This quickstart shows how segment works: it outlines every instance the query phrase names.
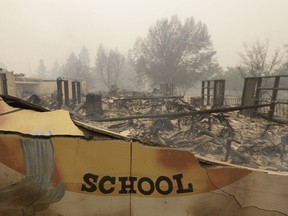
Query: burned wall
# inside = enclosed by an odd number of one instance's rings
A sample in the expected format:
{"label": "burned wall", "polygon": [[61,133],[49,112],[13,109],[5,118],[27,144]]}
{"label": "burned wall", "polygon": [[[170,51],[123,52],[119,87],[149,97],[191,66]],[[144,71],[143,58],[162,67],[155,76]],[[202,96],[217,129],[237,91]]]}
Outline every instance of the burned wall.
{"label": "burned wall", "polygon": [[8,94],[12,96],[16,96],[17,98],[18,94],[17,89],[15,84],[15,80],[13,72],[4,71],[6,72],[0,72],[0,94]]}

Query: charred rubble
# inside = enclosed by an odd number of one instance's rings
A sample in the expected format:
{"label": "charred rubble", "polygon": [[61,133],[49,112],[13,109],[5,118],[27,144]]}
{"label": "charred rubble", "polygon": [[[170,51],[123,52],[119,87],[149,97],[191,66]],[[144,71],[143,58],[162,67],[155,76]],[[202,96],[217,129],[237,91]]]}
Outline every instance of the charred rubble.
{"label": "charred rubble", "polygon": [[[80,103],[79,105],[69,107],[61,106],[66,110],[70,111],[71,117],[76,120],[81,121],[142,141],[148,145],[162,147],[178,148],[187,150],[199,155],[235,164],[269,170],[288,171],[286,149],[288,129],[287,124],[279,123],[267,120],[261,117],[253,117],[242,114],[241,107],[232,107],[225,105],[220,108],[214,108],[210,106],[201,106],[190,103],[187,98],[179,96],[157,96],[143,93],[141,97],[132,97],[114,96],[94,94],[87,96],[86,102]],[[53,99],[41,98],[41,105],[48,104],[49,110],[58,108]],[[90,99],[98,101],[90,104],[87,101]],[[194,97],[191,101],[195,101]],[[94,110],[94,114],[90,109]]]}
{"label": "charred rubble", "polygon": [[[261,77],[245,78],[243,93],[242,97],[237,98],[231,103],[228,96],[224,96],[225,88],[225,80],[210,80],[202,82],[200,97],[190,97],[176,96],[173,92],[173,85],[167,85],[152,92],[99,92],[95,94],[83,94],[82,83],[78,81],[70,81],[59,77],[53,85],[55,91],[48,95],[40,95],[35,92],[24,99],[29,102],[49,110],[60,109],[65,109],[69,111],[72,119],[106,129],[134,139],[144,141],[147,145],[183,149],[190,151],[195,154],[230,163],[268,170],[288,171],[288,160],[286,152],[286,145],[288,141],[288,101],[278,99],[279,92],[288,90],[282,80],[288,76],[270,76],[268,77]],[[263,94],[268,92],[269,98],[264,98]],[[271,82],[272,87],[263,85]]]}
{"label": "charred rubble", "polygon": [[[163,98],[155,101],[155,98],[149,99],[123,100],[113,99],[103,99],[103,109],[106,110],[101,118],[90,119],[91,124],[113,131],[132,138],[137,138],[151,145],[156,146],[185,149],[197,154],[236,164],[246,165],[251,167],[287,171],[287,166],[285,150],[288,128],[287,124],[276,123],[268,121],[262,118],[253,118],[243,115],[240,111],[211,113],[206,113],[204,108],[192,106],[182,98]],[[168,117],[162,117],[164,112]],[[195,113],[194,115],[189,115],[189,113]],[[178,114],[188,114],[184,116]]]}

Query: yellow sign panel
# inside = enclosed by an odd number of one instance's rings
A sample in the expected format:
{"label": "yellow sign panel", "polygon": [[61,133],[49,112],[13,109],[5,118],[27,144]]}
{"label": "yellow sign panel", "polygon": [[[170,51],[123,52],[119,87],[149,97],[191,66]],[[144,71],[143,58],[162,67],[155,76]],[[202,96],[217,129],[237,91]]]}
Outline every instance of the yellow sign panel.
{"label": "yellow sign panel", "polygon": [[[47,137],[46,139],[34,137],[26,137],[5,134],[0,136],[1,183],[0,196],[5,194],[6,200],[11,196],[20,200],[17,204],[4,202],[0,204],[3,211],[8,209],[31,208],[39,209],[44,204],[50,206],[41,215],[56,213],[60,215],[210,215],[231,215],[226,212],[242,213],[237,215],[270,215],[271,211],[275,211],[275,215],[288,214],[288,209],[286,203],[288,199],[288,183],[286,175],[275,175],[237,167],[206,164],[198,161],[192,153],[179,150],[147,147],[140,144],[117,140],[87,140],[83,138],[63,137]],[[30,196],[33,201],[28,204],[22,199]],[[22,188],[32,188],[21,193],[14,193]],[[219,213],[213,214],[216,208]]]}

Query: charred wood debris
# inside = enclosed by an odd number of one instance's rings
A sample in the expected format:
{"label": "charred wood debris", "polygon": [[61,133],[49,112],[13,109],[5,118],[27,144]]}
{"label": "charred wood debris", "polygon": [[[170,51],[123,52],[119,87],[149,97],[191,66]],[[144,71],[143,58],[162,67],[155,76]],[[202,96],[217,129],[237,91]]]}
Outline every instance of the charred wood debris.
{"label": "charred wood debris", "polygon": [[[87,101],[76,105],[71,103],[69,107],[64,105],[61,108],[69,111],[73,119],[87,123],[105,129],[142,141],[148,145],[161,147],[165,147],[183,149],[193,152],[195,154],[218,160],[225,161],[229,163],[268,170],[279,171],[288,171],[288,159],[286,153],[286,145],[288,141],[288,125],[286,124],[268,121],[260,117],[249,117],[241,114],[241,107],[231,108],[226,106],[214,109],[210,106],[202,107],[191,103],[186,98],[179,96],[156,96],[149,93],[143,93],[139,96],[135,97],[126,97],[101,93],[99,104],[94,105],[98,111],[93,113],[88,112]],[[56,98],[52,96],[42,97],[35,94],[28,98],[27,101],[51,110],[57,109],[57,103]]]}

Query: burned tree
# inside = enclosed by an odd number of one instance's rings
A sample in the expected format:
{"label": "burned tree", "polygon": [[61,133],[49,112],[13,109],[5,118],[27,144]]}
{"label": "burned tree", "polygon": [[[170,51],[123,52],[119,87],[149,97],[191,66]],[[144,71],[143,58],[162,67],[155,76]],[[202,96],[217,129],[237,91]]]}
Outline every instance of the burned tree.
{"label": "burned tree", "polygon": [[101,44],[98,48],[96,62],[96,73],[99,73],[102,80],[109,91],[112,90],[113,86],[117,86],[118,82],[119,75],[122,71],[125,60],[125,56],[118,51],[117,49],[113,50],[105,50],[103,46]]}
{"label": "burned tree", "polygon": [[73,51],[69,56],[64,67],[63,73],[63,77],[64,76],[68,78],[75,78],[77,73],[77,62],[78,60],[75,54],[74,53]]}
{"label": "burned tree", "polygon": [[219,68],[219,67],[214,57],[216,53],[212,46],[206,25],[201,22],[196,22],[193,17],[187,18],[183,24],[176,15],[168,19],[162,19],[157,21],[156,24],[149,29],[148,34],[144,39],[138,38],[134,46],[133,52],[135,65],[135,69],[139,75],[148,77],[152,86],[162,83],[174,83],[179,88],[185,91],[194,83],[216,72]]}
{"label": "burned tree", "polygon": [[239,52],[238,54],[240,58],[241,62],[239,67],[238,68],[240,72],[243,77],[253,77],[266,76],[276,74],[279,69],[281,68],[282,64],[283,55],[281,54],[281,50],[278,49],[274,50],[273,54],[269,58],[269,40],[267,39],[263,42],[262,42],[258,40],[256,42],[249,44],[250,43],[245,43],[243,44],[244,48],[244,52]]}

